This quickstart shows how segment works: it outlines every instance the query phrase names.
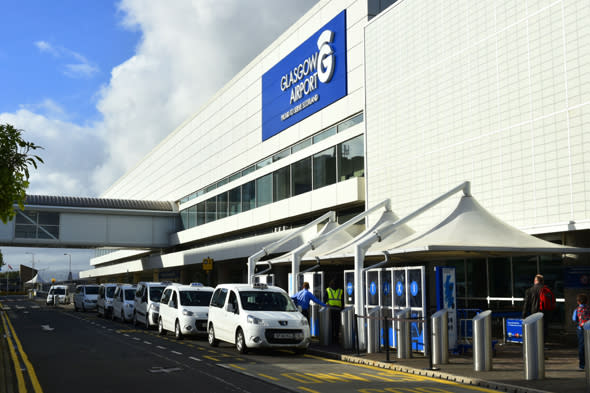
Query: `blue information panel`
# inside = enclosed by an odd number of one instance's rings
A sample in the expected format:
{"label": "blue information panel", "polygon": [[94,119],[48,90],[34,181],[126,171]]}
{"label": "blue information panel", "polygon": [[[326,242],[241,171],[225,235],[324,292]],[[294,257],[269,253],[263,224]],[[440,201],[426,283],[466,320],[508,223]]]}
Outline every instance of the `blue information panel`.
{"label": "blue information panel", "polygon": [[347,95],[346,46],[346,10],[344,10],[279,62],[262,76],[262,141],[266,140],[343,97]]}
{"label": "blue information panel", "polygon": [[506,319],[506,341],[516,343],[523,343],[523,319]]}

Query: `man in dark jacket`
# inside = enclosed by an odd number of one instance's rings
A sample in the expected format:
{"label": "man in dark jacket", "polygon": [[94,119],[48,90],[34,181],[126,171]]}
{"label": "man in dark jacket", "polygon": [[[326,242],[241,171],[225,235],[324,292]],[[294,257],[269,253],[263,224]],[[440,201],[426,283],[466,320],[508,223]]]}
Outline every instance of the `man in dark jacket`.
{"label": "man in dark jacket", "polygon": [[[523,319],[527,317],[540,311],[540,292],[544,285],[544,278],[542,274],[537,274],[534,278],[534,285],[526,290],[525,295],[523,308],[522,313],[522,317]],[[547,341],[548,327],[548,322],[549,316],[547,312],[543,311],[544,314],[543,319],[543,325],[544,341]]]}

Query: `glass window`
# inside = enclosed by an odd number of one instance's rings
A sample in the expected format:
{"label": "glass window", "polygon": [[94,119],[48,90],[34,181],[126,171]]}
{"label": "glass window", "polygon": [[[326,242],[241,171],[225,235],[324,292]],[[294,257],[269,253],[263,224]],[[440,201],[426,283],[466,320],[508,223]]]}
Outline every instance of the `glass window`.
{"label": "glass window", "polygon": [[54,225],[59,225],[59,213],[47,212],[39,212],[38,216],[39,224],[44,226],[49,225],[56,226]]}
{"label": "glass window", "polygon": [[510,258],[489,258],[488,263],[489,281],[490,291],[489,295],[492,297],[508,297],[512,296],[511,279],[511,273]]}
{"label": "glass window", "polygon": [[270,157],[263,160],[262,160],[256,164],[256,169],[259,169],[268,165],[272,163],[272,158]]}
{"label": "glass window", "polygon": [[227,177],[217,182],[217,187],[219,187],[228,183],[229,181],[229,177],[228,179]]}
{"label": "glass window", "polygon": [[338,145],[338,160],[339,182],[353,177],[364,177],[364,149],[363,136],[361,135],[350,140],[344,142]]}
{"label": "glass window", "polygon": [[539,256],[540,272],[544,277],[544,283],[551,288],[556,297],[564,297],[564,279],[566,275],[565,268],[560,255],[553,255],[548,256]]}
{"label": "glass window", "polygon": [[214,293],[211,300],[210,306],[221,308],[224,304],[227,296],[228,290],[225,288],[218,288]]}
{"label": "glass window", "polygon": [[469,279],[467,286],[467,297],[476,297],[483,298],[487,297],[486,268],[486,259],[468,259],[466,265],[466,275]]}
{"label": "glass window", "polygon": [[228,192],[228,212],[229,216],[237,214],[241,212],[241,187],[236,187]]}
{"label": "glass window", "polygon": [[314,144],[319,142],[331,136],[335,135],[337,131],[337,127],[333,126],[321,132],[314,136],[313,137],[313,142]]}
{"label": "glass window", "polygon": [[311,138],[309,138],[305,140],[298,143],[291,148],[292,153],[295,153],[311,145]]}
{"label": "glass window", "polygon": [[205,188],[204,192],[207,193],[216,189],[217,187],[216,183],[211,185]]}
{"label": "glass window", "polygon": [[291,195],[290,187],[291,183],[290,172],[290,166],[287,166],[274,172],[273,173],[273,201],[279,201],[290,197]]}
{"label": "glass window", "polygon": [[247,211],[252,209],[256,207],[256,199],[255,184],[255,180],[249,182],[242,185],[242,211]]}
{"label": "glass window", "polygon": [[526,289],[527,289],[533,285],[534,276],[537,274],[537,257],[533,256],[525,257],[513,257],[512,260],[514,276],[514,296],[524,298]]}
{"label": "glass window", "polygon": [[212,296],[212,292],[206,291],[198,291],[193,290],[189,291],[180,291],[179,293],[180,301],[180,305],[187,306],[193,306],[208,307]]}
{"label": "glass window", "polygon": [[335,147],[332,147],[313,156],[313,189],[317,189],[328,185],[336,183],[336,172]]}
{"label": "glass window", "polygon": [[220,219],[228,216],[228,193],[226,192],[221,194],[217,195],[216,199],[217,207],[217,219]]}
{"label": "glass window", "polygon": [[243,170],[242,169],[241,176],[244,176],[254,171],[255,171],[255,166],[253,166],[255,165],[251,166]]}
{"label": "glass window", "polygon": [[187,209],[188,211],[188,228],[191,228],[197,225],[197,209],[196,205]]}
{"label": "glass window", "polygon": [[207,223],[215,221],[217,219],[216,214],[217,210],[216,205],[216,196],[205,201],[206,207],[206,221]]}
{"label": "glass window", "polygon": [[231,182],[240,178],[241,177],[241,173],[237,173],[232,175],[229,177],[229,182]]}
{"label": "glass window", "polygon": [[198,204],[197,205],[197,226],[202,225],[206,223],[206,202],[202,202]]}
{"label": "glass window", "polygon": [[189,228],[188,219],[188,209],[184,209],[180,211],[182,225],[183,229],[187,229]]}
{"label": "glass window", "polygon": [[256,206],[258,207],[266,205],[272,203],[272,173],[267,175],[256,179]]}
{"label": "glass window", "polygon": [[311,180],[311,157],[309,157],[294,163],[291,165],[292,179],[292,188],[291,186],[293,196],[305,193],[306,192],[311,191],[312,187]]}
{"label": "glass window", "polygon": [[362,113],[360,114],[355,116],[339,124],[338,125],[338,132],[341,132],[353,126],[362,122],[363,120],[363,115]]}
{"label": "glass window", "polygon": [[273,162],[275,162],[290,155],[290,148],[287,148],[280,152],[274,155],[273,154],[272,160],[273,158]]}

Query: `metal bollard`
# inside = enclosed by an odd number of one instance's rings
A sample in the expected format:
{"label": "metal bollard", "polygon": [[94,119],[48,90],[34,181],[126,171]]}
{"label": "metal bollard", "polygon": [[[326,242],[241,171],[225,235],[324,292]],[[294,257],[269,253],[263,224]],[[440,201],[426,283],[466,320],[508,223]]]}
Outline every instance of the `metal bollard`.
{"label": "metal bollard", "polygon": [[525,366],[524,368],[526,380],[543,379],[545,376],[544,351],[543,313],[539,312],[528,317],[523,320],[523,350]]}
{"label": "metal bollard", "polygon": [[319,331],[320,345],[326,346],[332,344],[332,334],[331,315],[331,311],[329,307],[321,307],[318,313],[319,325]]}
{"label": "metal bollard", "polygon": [[341,312],[341,320],[342,344],[344,349],[352,349],[354,345],[354,330],[353,326],[354,322],[354,306],[350,306],[344,308]]}
{"label": "metal bollard", "polygon": [[584,345],[585,367],[586,389],[586,392],[590,392],[590,335],[590,320],[583,325],[584,333]]}
{"label": "metal bollard", "polygon": [[319,337],[319,318],[318,314],[319,308],[320,306],[314,303],[310,304],[308,312],[309,312],[310,331],[310,335],[313,337]]}
{"label": "metal bollard", "polygon": [[491,318],[492,310],[487,310],[480,313],[473,318],[473,349],[474,367],[475,371],[490,371],[492,368],[492,341]]}
{"label": "metal bollard", "polygon": [[381,306],[377,306],[369,311],[368,315],[367,326],[367,332],[368,330],[367,339],[367,353],[374,353],[379,352],[380,348],[380,326]]}
{"label": "metal bollard", "polygon": [[433,364],[447,364],[449,359],[448,341],[448,312],[445,308],[434,313],[431,318],[432,322],[432,358]]}
{"label": "metal bollard", "polygon": [[406,308],[406,309],[395,312],[395,322],[394,324],[395,336],[397,344],[397,355],[398,359],[406,359],[410,358],[411,354],[410,328],[410,324],[408,320],[410,315],[410,308]]}

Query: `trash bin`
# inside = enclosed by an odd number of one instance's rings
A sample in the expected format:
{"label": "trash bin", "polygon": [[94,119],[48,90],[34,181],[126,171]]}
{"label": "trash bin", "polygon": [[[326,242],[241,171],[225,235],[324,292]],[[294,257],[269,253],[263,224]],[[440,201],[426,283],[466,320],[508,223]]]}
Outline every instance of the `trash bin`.
{"label": "trash bin", "polygon": [[353,349],[354,345],[354,306],[348,306],[341,310],[341,320],[342,344],[344,349]]}
{"label": "trash bin", "polygon": [[524,369],[525,373],[525,379],[528,380],[543,379],[545,376],[544,353],[543,313],[539,312],[531,315],[523,320],[523,352],[525,365]]}
{"label": "trash bin", "polygon": [[380,348],[380,326],[381,306],[377,306],[370,310],[368,314],[367,329],[367,353],[374,353],[379,352]]}
{"label": "trash bin", "polygon": [[449,356],[448,345],[448,312],[445,308],[434,313],[431,318],[432,324],[432,343],[433,347],[432,358],[433,364],[447,364]]}
{"label": "trash bin", "polygon": [[406,359],[410,358],[411,354],[410,324],[409,320],[411,309],[407,308],[402,310],[396,311],[394,316],[395,318],[394,326],[395,334],[395,338],[397,350],[397,355],[398,359]]}
{"label": "trash bin", "polygon": [[476,315],[473,319],[473,349],[474,367],[475,371],[490,371],[492,368],[492,339],[491,318],[492,310],[487,310]]}
{"label": "trash bin", "polygon": [[319,331],[320,345],[326,346],[332,344],[332,334],[331,315],[331,311],[329,307],[321,307],[318,312],[319,326]]}

